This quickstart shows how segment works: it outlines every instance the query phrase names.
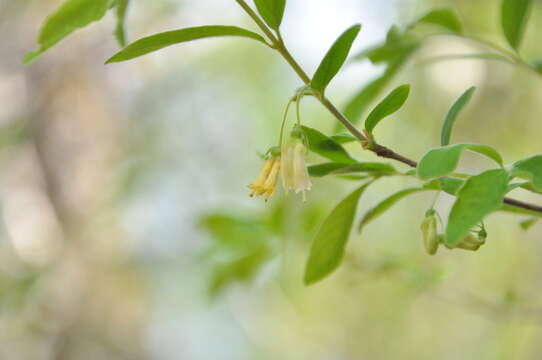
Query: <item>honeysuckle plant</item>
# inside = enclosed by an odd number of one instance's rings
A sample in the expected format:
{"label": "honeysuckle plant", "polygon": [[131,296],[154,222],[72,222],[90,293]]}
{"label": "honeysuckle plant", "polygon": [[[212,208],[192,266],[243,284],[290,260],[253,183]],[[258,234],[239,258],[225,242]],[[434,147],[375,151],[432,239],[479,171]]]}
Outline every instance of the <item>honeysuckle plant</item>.
{"label": "honeysuckle plant", "polygon": [[[256,0],[251,4],[244,0],[231,0],[253,20],[259,31],[255,32],[237,26],[209,25],[178,29],[145,37],[125,46],[124,26],[129,0],[66,0],[43,24],[38,39],[39,48],[26,57],[25,62],[30,63],[74,31],[101,19],[110,10],[115,11],[118,21],[115,34],[123,48],[107,60],[107,64],[127,61],[184,42],[213,37],[233,36],[251,40],[264,46],[285,60],[300,81],[300,88],[292,100],[297,106],[297,122],[287,139],[280,136],[279,144],[266,154],[263,170],[249,187],[253,196],[263,196],[266,200],[275,193],[279,175],[285,189],[303,193],[311,189],[311,177],[335,176],[357,178],[359,183],[350,195],[338,203],[325,220],[314,238],[307,262],[304,280],[306,284],[312,284],[330,275],[341,263],[352,228],[356,227],[359,232],[402,199],[419,192],[446,192],[456,198],[445,224],[431,206],[421,224],[423,243],[429,254],[435,254],[441,244],[448,249],[478,250],[486,241],[487,235],[483,222],[491,213],[501,211],[529,216],[521,225],[527,229],[542,216],[542,206],[520,201],[507,197],[508,192],[518,188],[542,194],[542,155],[535,155],[506,166],[497,149],[481,144],[451,142],[453,126],[475,92],[474,88],[467,89],[450,108],[443,123],[439,147],[429,149],[417,162],[378,142],[378,125],[408,104],[408,96],[414,90],[407,84],[397,87],[379,102],[361,124],[362,114],[372,102],[379,99],[391,81],[426,39],[428,35],[415,31],[421,25],[432,27],[430,35],[445,34],[476,43],[486,52],[478,54],[465,54],[464,58],[502,61],[529,70],[533,75],[541,76],[540,61],[524,59],[520,52],[522,40],[535,2],[531,0],[501,0],[501,30],[509,47],[503,47],[474,35],[465,34],[460,17],[453,9],[440,8],[421,15],[405,26],[392,26],[384,42],[360,53],[350,56],[351,47],[361,30],[361,25],[355,24],[346,29],[331,46],[313,75],[309,76],[287,48],[281,25],[287,6],[286,0]],[[383,74],[356,93],[341,111],[327,96],[326,91],[349,57],[353,62],[367,59],[384,67]],[[420,185],[391,194],[364,214],[355,227],[357,205],[363,194],[379,179],[393,176],[408,176],[419,180]],[[299,121],[299,104],[306,95],[316,99],[338,122],[337,132],[326,135],[316,129],[305,126]],[[494,168],[472,174],[460,174],[456,169],[463,153],[467,150],[492,159]],[[351,155],[342,145],[350,142],[358,142],[365,150],[410,169],[398,169],[386,162],[362,162]],[[237,264],[256,266],[265,258],[259,251],[264,247]],[[308,151],[327,160],[307,167],[305,161]],[[285,129],[283,117],[281,134]]]}

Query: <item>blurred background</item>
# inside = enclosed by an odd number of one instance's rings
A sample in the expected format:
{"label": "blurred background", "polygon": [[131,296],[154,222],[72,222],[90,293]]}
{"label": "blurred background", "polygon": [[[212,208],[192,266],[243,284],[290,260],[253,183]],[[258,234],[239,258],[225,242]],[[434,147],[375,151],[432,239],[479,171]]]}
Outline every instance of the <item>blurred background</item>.
{"label": "blurred background", "polygon": [[[316,179],[307,204],[280,191],[267,203],[249,198],[246,186],[255,178],[262,164],[257,154],[277,142],[283,107],[301,83],[280,58],[259,44],[241,39],[206,40],[173,47],[129,62],[105,66],[102,62],[119,49],[111,33],[116,23],[113,14],[68,38],[28,67],[20,64],[25,54],[35,48],[35,36],[44,18],[62,2],[58,0],[0,1],[0,360],[90,359],[233,359],[351,360],[358,359],[540,359],[542,330],[542,230],[539,225],[524,233],[518,225],[522,217],[496,213],[487,220],[489,242],[476,253],[444,250],[432,258],[423,251],[419,226],[434,196],[417,195],[399,204],[360,235],[353,233],[343,265],[331,277],[309,288],[302,285],[302,275],[312,237],[328,211],[358,184],[334,179]],[[428,38],[385,90],[406,82],[412,83],[412,95],[404,110],[379,128],[379,141],[410,157],[419,158],[428,148],[438,145],[440,127],[450,105],[469,86],[479,89],[455,128],[454,141],[484,143],[498,148],[508,163],[542,152],[540,116],[542,77],[505,63],[479,60],[426,61],[434,56],[481,52],[478,44],[449,35]],[[289,0],[282,32],[291,52],[311,74],[335,38],[352,23],[361,22],[364,27],[354,49],[358,52],[382,41],[391,24],[405,25],[434,7],[451,6],[459,11],[468,33],[505,45],[499,26],[499,0]],[[139,0],[130,6],[127,25],[130,40],[165,30],[207,24],[253,25],[232,0]],[[351,63],[332,83],[328,96],[342,107],[359,89],[381,74],[384,68],[365,61]],[[361,201],[362,212],[394,191],[416,183],[411,180],[392,178],[377,183]],[[522,53],[527,60],[542,56],[538,41],[542,30],[542,2],[537,2]],[[336,126],[329,114],[312,99],[303,103],[303,121],[329,134]],[[461,171],[476,172],[492,164],[475,156],[465,156]],[[437,205],[443,215],[448,211],[453,200],[443,195]],[[371,154],[348,145],[360,160],[376,160]],[[517,190],[514,197],[541,203],[542,199]]]}

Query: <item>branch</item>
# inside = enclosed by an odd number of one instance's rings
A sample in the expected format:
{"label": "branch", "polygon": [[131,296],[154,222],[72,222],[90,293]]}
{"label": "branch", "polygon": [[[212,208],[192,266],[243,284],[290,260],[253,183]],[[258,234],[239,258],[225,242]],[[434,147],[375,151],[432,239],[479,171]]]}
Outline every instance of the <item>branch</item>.
{"label": "branch", "polygon": [[[306,86],[310,86],[311,79],[293,57],[286,47],[280,35],[276,36],[272,32],[252,9],[244,0],[235,0],[254,21],[258,27],[262,30],[272,43],[272,47],[277,50],[296,73]],[[334,117],[346,127],[349,132],[353,135],[361,142],[365,142],[368,140],[363,133],[358,130],[342,113],[334,104],[323,95],[316,94],[316,98],[323,104]],[[382,145],[376,143],[366,150],[371,151],[380,157],[394,160],[400,162],[413,168],[417,168],[417,162],[402,155]],[[542,214],[542,206],[527,203],[509,198],[505,198],[504,203],[515,207],[537,212]],[[492,43],[482,42],[487,46],[495,47]],[[481,41],[476,39],[475,41],[482,43]],[[521,64],[515,57],[517,63]]]}

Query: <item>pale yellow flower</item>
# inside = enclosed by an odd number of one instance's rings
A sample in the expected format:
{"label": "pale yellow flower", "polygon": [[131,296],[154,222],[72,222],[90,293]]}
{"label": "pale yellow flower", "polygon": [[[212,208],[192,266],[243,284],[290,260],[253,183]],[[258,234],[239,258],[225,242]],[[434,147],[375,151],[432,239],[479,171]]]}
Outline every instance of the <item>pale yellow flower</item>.
{"label": "pale yellow flower", "polygon": [[312,186],[305,161],[307,150],[302,141],[294,141],[284,145],[282,151],[282,178],[283,186],[286,191],[292,190],[296,193],[302,192],[304,201],[306,201],[306,197],[305,192],[310,190]]}
{"label": "pale yellow flower", "polygon": [[267,159],[261,172],[257,178],[253,183],[247,186],[252,190],[250,197],[259,196],[264,196],[266,201],[272,196],[275,190],[281,164],[280,157],[272,157]]}

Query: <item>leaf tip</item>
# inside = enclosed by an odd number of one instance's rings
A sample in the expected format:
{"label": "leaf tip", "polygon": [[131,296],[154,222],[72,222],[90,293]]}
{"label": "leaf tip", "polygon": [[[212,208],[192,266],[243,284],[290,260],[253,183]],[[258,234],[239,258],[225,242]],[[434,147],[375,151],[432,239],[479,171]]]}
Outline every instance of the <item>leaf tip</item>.
{"label": "leaf tip", "polygon": [[28,65],[34,61],[40,54],[39,50],[34,52],[28,52],[25,56],[22,62],[24,65]]}
{"label": "leaf tip", "polygon": [[104,64],[108,64],[115,63],[121,61],[118,58],[117,54],[115,55],[114,55],[105,61]]}
{"label": "leaf tip", "polygon": [[313,271],[312,272],[308,266],[307,268],[304,277],[303,282],[305,286],[311,286],[315,284],[325,278],[325,277],[330,274],[328,272],[324,273],[317,273]]}

